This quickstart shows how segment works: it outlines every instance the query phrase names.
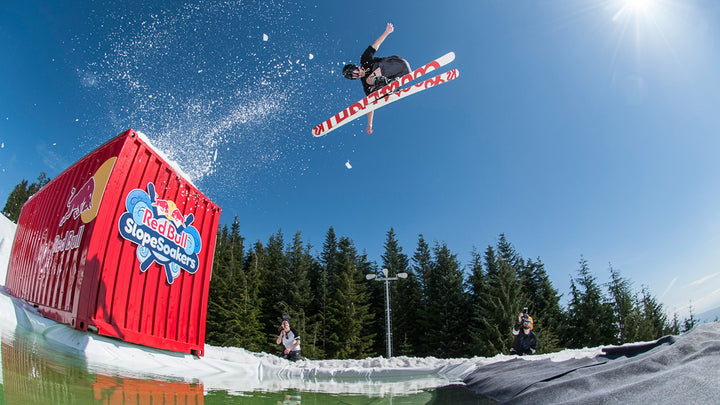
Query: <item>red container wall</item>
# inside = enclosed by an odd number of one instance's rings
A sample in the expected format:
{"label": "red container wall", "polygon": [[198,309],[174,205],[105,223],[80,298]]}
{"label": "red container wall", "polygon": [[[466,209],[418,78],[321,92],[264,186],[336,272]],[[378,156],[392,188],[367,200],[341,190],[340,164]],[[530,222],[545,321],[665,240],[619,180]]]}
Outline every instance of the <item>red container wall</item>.
{"label": "red container wall", "polygon": [[[10,292],[38,306],[44,315],[83,330],[92,325],[101,334],[118,337],[127,341],[170,350],[203,354],[208,291],[220,209],[177,173],[131,129],[89,154],[48,184],[22,208],[10,262],[7,285]],[[76,219],[73,212],[59,229],[57,225],[78,202],[66,196],[74,186],[82,191],[70,195],[82,197],[86,177],[100,178],[94,184],[102,184],[102,177],[111,163],[111,170],[100,203],[92,206],[98,210],[92,221],[86,211]],[[62,205],[61,209],[42,208]],[[50,239],[59,241],[50,246]]]}
{"label": "red container wall", "polygon": [[83,282],[94,279],[93,269],[88,269],[85,260],[104,192],[114,163],[125,141],[119,136],[82,159],[59,175],[26,202],[20,214],[8,268],[6,286],[12,294],[40,307],[45,315],[60,322],[83,328],[86,324],[76,325],[78,310],[80,306]]}

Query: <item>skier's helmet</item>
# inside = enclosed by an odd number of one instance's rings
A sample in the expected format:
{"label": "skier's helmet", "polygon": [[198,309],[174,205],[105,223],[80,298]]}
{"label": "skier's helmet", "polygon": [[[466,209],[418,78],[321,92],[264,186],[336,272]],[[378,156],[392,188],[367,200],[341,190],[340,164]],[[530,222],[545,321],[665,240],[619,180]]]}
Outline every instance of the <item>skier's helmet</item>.
{"label": "skier's helmet", "polygon": [[344,77],[352,80],[357,78],[353,76],[354,70],[359,68],[357,66],[353,64],[346,64],[343,69],[343,73],[342,73]]}

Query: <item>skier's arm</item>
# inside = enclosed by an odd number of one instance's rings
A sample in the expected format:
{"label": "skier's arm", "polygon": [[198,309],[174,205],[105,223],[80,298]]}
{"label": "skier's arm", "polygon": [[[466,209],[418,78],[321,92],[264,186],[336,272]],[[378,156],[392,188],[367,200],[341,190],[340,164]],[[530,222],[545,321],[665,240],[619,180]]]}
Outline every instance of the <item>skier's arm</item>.
{"label": "skier's arm", "polygon": [[374,111],[370,111],[367,115],[368,119],[368,123],[366,128],[366,132],[371,135],[373,131],[372,127],[373,123]]}
{"label": "skier's arm", "polygon": [[394,28],[392,23],[388,23],[385,30],[375,41],[371,46],[377,51],[379,47],[389,34],[393,32]]}
{"label": "skier's arm", "polygon": [[512,335],[518,335],[520,330],[522,327],[523,317],[523,313],[520,313],[518,316],[518,322],[514,325],[512,333],[514,334]]}

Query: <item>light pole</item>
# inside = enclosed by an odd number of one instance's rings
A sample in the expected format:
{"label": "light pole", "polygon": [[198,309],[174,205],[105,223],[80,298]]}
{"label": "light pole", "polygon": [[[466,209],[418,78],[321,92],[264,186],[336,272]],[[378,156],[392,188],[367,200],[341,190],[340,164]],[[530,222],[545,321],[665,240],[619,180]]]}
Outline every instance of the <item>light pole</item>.
{"label": "light pole", "polygon": [[391,321],[390,298],[389,282],[398,280],[400,278],[404,279],[408,277],[408,274],[404,272],[399,273],[394,277],[388,277],[388,269],[384,268],[382,270],[384,277],[378,277],[374,274],[367,274],[365,279],[370,280],[375,279],[380,282],[385,281],[385,292],[386,314],[386,323],[387,329],[386,333],[387,341],[387,357],[392,358],[392,340]]}

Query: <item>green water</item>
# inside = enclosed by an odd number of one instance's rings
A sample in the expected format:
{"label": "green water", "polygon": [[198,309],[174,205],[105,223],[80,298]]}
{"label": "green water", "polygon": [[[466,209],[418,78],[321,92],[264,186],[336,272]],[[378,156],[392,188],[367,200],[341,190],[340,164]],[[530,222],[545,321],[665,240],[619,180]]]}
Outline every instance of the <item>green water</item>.
{"label": "green water", "polygon": [[13,331],[2,330],[0,349],[2,365],[0,393],[0,404],[26,405],[35,404],[69,404],[73,405],[94,404],[145,404],[150,405],[189,404],[280,404],[284,405],[313,404],[482,404],[491,403],[476,396],[462,386],[449,386],[406,395],[371,396],[343,394],[333,394],[292,390],[277,392],[246,392],[206,391],[201,382],[189,383],[182,381],[123,375],[89,368],[82,354],[69,352],[65,349],[52,347],[42,336]]}

